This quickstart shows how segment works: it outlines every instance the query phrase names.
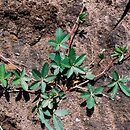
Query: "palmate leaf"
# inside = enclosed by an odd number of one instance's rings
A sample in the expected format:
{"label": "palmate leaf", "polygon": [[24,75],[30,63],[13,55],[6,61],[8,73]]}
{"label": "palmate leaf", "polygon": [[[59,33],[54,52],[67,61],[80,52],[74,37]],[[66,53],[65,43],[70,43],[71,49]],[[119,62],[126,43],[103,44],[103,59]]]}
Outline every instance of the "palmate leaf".
{"label": "palmate leaf", "polygon": [[120,88],[125,95],[130,97],[130,90],[127,86],[122,83],[117,84],[121,87]]}
{"label": "palmate leaf", "polygon": [[65,116],[69,114],[69,111],[65,109],[59,109],[54,112],[55,115],[60,117]]}
{"label": "palmate leaf", "polygon": [[83,54],[77,58],[75,62],[75,66],[80,66],[86,58],[86,54]]}
{"label": "palmate leaf", "polygon": [[92,109],[94,107],[95,103],[95,99],[93,97],[89,97],[91,98],[88,98],[87,103],[87,107],[88,109]]}
{"label": "palmate leaf", "polygon": [[59,29],[56,29],[56,40],[57,44],[61,44],[67,42],[69,38],[69,34],[64,34],[61,28],[57,28]]}
{"label": "palmate leaf", "polygon": [[64,130],[63,125],[61,119],[54,114],[53,116],[53,120],[54,126],[56,130]]}
{"label": "palmate leaf", "polygon": [[44,78],[48,75],[49,69],[49,64],[47,63],[45,63],[42,68],[42,69],[41,73],[43,78]]}

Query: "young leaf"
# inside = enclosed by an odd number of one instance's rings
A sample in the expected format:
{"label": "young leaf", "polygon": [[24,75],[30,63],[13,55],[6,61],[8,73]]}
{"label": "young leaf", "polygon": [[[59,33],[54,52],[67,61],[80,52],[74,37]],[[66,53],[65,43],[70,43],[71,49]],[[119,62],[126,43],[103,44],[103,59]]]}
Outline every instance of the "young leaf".
{"label": "young leaf", "polygon": [[49,64],[47,63],[46,62],[42,68],[42,69],[41,73],[43,78],[47,77],[45,76],[48,75],[49,69]]}
{"label": "young leaf", "polygon": [[119,84],[115,84],[114,88],[113,88],[111,93],[111,97],[113,100],[116,95],[118,91],[119,86],[117,85]]}
{"label": "young leaf", "polygon": [[69,52],[69,55],[68,56],[71,64],[72,66],[75,61],[76,59],[76,54],[74,48],[71,48]]}
{"label": "young leaf", "polygon": [[118,71],[114,71],[112,74],[112,76],[115,81],[119,80],[119,76],[117,72]]}
{"label": "young leaf", "polygon": [[71,78],[69,77],[72,75],[74,71],[73,67],[71,67],[67,72],[67,78]]}
{"label": "young leaf", "polygon": [[0,64],[0,79],[3,78],[4,78],[5,72],[5,65],[4,64]]}
{"label": "young leaf", "polygon": [[45,82],[49,82],[55,79],[56,77],[56,75],[50,75],[45,78]]}
{"label": "young leaf", "polygon": [[61,64],[63,67],[70,68],[71,66],[69,62],[68,58],[65,58],[65,59],[61,61]]}
{"label": "young leaf", "polygon": [[28,84],[24,81],[26,80],[21,79],[21,84],[22,88],[26,91],[28,90]]}
{"label": "young leaf", "polygon": [[65,49],[68,49],[69,48],[67,44],[61,44],[60,46]]}
{"label": "young leaf", "polygon": [[42,93],[44,93],[46,88],[46,83],[45,82],[41,82],[41,89]]}
{"label": "young leaf", "polygon": [[79,67],[73,67],[75,73],[78,74],[85,74],[85,71]]}
{"label": "young leaf", "polygon": [[75,66],[80,66],[86,58],[86,54],[83,54],[77,58],[75,62]]}
{"label": "young leaf", "polygon": [[31,90],[35,90],[40,86],[40,82],[38,81],[36,81],[32,83],[30,87]]}
{"label": "young leaf", "polygon": [[81,97],[87,99],[91,96],[89,92],[82,92],[80,95]]}
{"label": "young leaf", "polygon": [[87,101],[87,105],[88,109],[92,109],[94,107],[95,103],[95,101],[93,97],[90,97]]}
{"label": "young leaf", "polygon": [[33,69],[32,72],[33,75],[36,80],[40,80],[41,78],[41,74],[37,69]]}
{"label": "young leaf", "polygon": [[1,82],[3,87],[6,88],[7,84],[7,80],[3,79]]}
{"label": "young leaf", "polygon": [[39,117],[42,124],[46,124],[45,125],[48,129],[49,130],[53,130],[53,129],[50,125],[47,119],[45,119],[43,112],[40,108],[39,110]]}
{"label": "young leaf", "polygon": [[91,84],[89,82],[87,86],[90,93],[93,92],[93,89]]}
{"label": "young leaf", "polygon": [[94,95],[96,95],[101,94],[104,88],[102,87],[98,87],[100,88],[96,88],[94,91]]}
{"label": "young leaf", "polygon": [[54,126],[56,130],[63,130],[63,125],[59,117],[58,117],[54,115],[53,116],[53,120]]}
{"label": "young leaf", "polygon": [[57,45],[56,41],[54,40],[50,40],[48,41],[49,45],[50,45],[54,47],[58,46]]}
{"label": "young leaf", "polygon": [[130,89],[127,89],[129,88],[125,85],[121,83],[119,83],[120,88],[124,94],[130,97]]}
{"label": "young leaf", "polygon": [[53,60],[55,59],[56,54],[54,53],[50,53],[49,56],[50,59]]}
{"label": "young leaf", "polygon": [[90,79],[88,80],[93,80],[95,76],[95,75],[90,72],[87,72],[85,76],[85,78]]}
{"label": "young leaf", "polygon": [[65,116],[69,114],[68,110],[64,109],[59,109],[54,112],[55,115],[60,117]]}

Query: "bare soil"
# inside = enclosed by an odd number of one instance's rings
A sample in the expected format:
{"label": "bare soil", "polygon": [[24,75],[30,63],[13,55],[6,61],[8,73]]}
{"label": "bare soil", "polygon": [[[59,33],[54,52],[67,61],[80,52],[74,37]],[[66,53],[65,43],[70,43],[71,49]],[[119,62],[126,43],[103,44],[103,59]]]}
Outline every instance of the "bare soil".
{"label": "bare soil", "polygon": [[[0,3],[0,53],[3,55],[19,67],[25,66],[28,73],[30,72],[32,68],[36,67],[40,68],[47,61],[49,61],[48,54],[54,50],[47,44],[48,40],[54,37],[55,28],[60,27],[69,32],[75,22],[78,15],[82,7],[82,0],[24,0],[14,1],[8,0],[3,4],[2,0]],[[89,14],[86,21],[79,28],[76,36],[73,43],[73,46],[76,50],[78,54],[87,53],[88,59],[85,63],[87,64],[93,61],[93,60],[97,55],[100,52],[105,48],[110,54],[111,49],[116,45],[130,45],[130,14],[128,13],[124,20],[118,25],[116,29],[112,30],[121,16],[124,10],[128,0],[86,0],[86,9]],[[94,108],[94,112],[93,114],[87,110],[83,107],[80,107],[80,103],[84,100],[80,99],[79,93],[73,92],[67,92],[67,98],[60,105],[61,108],[66,108],[72,113],[61,120],[64,122],[65,130],[130,130],[130,100],[121,93],[119,94],[120,98],[119,100],[112,101],[105,98],[99,99],[99,104]],[[32,102],[35,96],[33,95],[27,95],[26,93],[21,95],[17,93],[13,93],[13,94],[1,96],[0,101],[1,106],[0,109],[0,126],[5,130],[42,130],[40,123],[36,117],[31,113],[31,109],[34,104]],[[114,66],[111,70],[115,69],[119,71],[120,74],[125,75],[130,74],[130,61],[129,59],[121,65]],[[96,74],[100,73],[108,63],[108,61],[104,62],[102,67],[95,67],[93,72]],[[101,86],[103,81],[107,79],[104,77],[98,81],[98,85]],[[6,69],[13,69],[13,66],[9,65],[6,65]],[[79,35],[82,30],[85,32],[83,36]]]}

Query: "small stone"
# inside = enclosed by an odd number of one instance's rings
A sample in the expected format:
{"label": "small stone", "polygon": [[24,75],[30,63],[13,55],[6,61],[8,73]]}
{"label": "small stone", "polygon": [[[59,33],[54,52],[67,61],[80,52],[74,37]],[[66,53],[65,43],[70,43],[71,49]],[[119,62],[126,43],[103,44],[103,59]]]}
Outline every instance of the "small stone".
{"label": "small stone", "polygon": [[76,118],[76,122],[80,122],[80,119],[78,118]]}

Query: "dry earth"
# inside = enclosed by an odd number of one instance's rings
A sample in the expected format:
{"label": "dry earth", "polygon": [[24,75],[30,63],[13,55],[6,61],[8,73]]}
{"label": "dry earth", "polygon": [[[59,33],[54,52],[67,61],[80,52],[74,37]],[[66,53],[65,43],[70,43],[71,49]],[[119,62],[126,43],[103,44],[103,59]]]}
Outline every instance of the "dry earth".
{"label": "dry earth", "polygon": [[[67,31],[70,31],[82,7],[81,0],[22,0],[17,1],[9,0],[5,0],[5,4],[1,0],[0,7],[0,53],[11,60],[12,62],[20,67],[23,63],[26,66],[27,72],[30,72],[32,68],[36,67],[40,68],[48,59],[48,54],[53,51],[51,47],[46,43],[49,39],[54,37],[55,28],[60,27]],[[128,14],[115,30],[112,30],[115,25],[120,18],[124,10],[128,0],[86,0],[86,9],[89,15],[88,16],[86,22],[80,25],[78,32],[74,41],[73,45],[79,55],[83,52],[88,54],[88,61],[85,62],[87,63],[92,61],[99,51],[103,49],[109,50],[116,45],[120,45],[125,44],[130,45],[130,14]],[[64,123],[65,130],[130,130],[130,99],[121,94],[121,99],[118,101],[111,101],[105,98],[99,99],[99,104],[95,107],[93,115],[90,118],[88,115],[85,108],[79,106],[83,100],[79,98],[79,94],[75,92],[71,93],[67,92],[67,99],[62,102],[60,106],[68,109],[72,113],[62,119]],[[31,112],[31,108],[33,105],[32,101],[35,96],[31,96],[29,101],[24,99],[22,96],[20,101],[18,95],[19,94],[10,94],[10,98],[8,99],[3,96],[0,99],[0,126],[5,130],[42,130],[39,121],[35,118]],[[115,66],[115,69],[119,70],[120,74],[126,75],[130,74],[130,68],[129,66],[130,62],[129,60],[122,65]],[[98,68],[93,71],[98,74],[102,69],[102,68]],[[80,37],[80,33],[83,29],[85,33],[84,37]],[[102,85],[103,78],[97,84]],[[7,66],[7,69],[10,69],[10,66]]]}

